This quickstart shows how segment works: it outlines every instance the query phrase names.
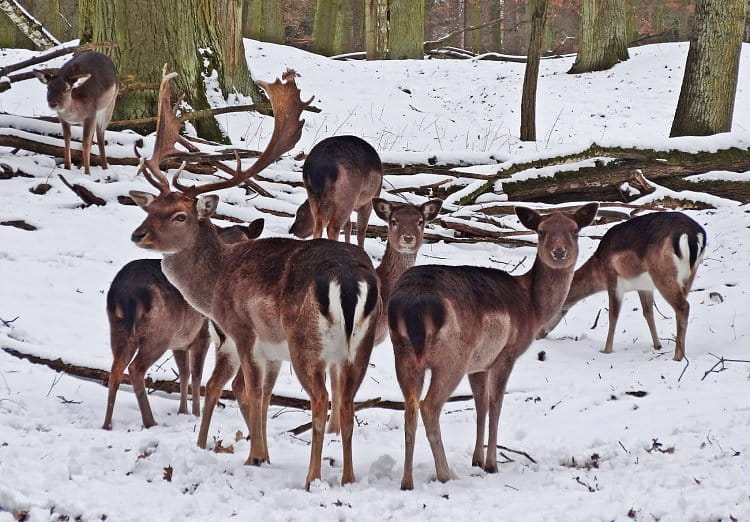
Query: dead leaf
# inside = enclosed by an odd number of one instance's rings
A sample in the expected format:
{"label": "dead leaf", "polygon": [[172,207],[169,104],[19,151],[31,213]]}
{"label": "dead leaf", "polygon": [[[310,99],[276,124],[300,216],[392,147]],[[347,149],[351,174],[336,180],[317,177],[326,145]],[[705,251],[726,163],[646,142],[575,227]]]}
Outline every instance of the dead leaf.
{"label": "dead leaf", "polygon": [[164,470],[163,479],[167,481],[167,482],[171,482],[172,481],[173,469],[171,465],[164,468],[163,467]]}
{"label": "dead leaf", "polygon": [[242,431],[238,430],[235,434],[235,442],[238,442],[244,438]]}
{"label": "dead leaf", "polygon": [[223,441],[214,437],[214,444],[213,453],[223,453],[234,454],[234,446],[230,444],[229,446],[223,446]]}

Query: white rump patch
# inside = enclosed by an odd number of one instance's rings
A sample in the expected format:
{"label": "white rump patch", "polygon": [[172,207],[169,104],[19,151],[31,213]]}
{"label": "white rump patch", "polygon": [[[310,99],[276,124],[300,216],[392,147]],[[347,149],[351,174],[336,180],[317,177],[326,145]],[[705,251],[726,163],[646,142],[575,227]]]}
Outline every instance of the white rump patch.
{"label": "white rump patch", "polygon": [[363,317],[368,288],[367,282],[359,282],[359,294],[355,307],[353,321],[353,329],[351,339],[347,343],[342,305],[341,288],[338,282],[332,281],[329,286],[329,302],[328,315],[330,319],[322,315],[318,318],[318,322],[322,348],[321,357],[328,364],[337,364],[345,360],[353,360],[360,342],[368,325],[369,317]]}
{"label": "white rump patch", "polygon": [[643,290],[648,291],[653,291],[655,287],[653,280],[648,272],[644,272],[635,278],[618,278],[616,291],[620,296],[626,292]]}
{"label": "white rump patch", "polygon": [[221,337],[216,330],[214,326],[213,321],[209,321],[209,334],[215,347],[217,360],[221,356],[225,356],[235,370],[240,368],[240,362],[235,343],[228,335],[224,334],[224,341],[222,342]]}
{"label": "white rump patch", "polygon": [[[680,285],[684,288],[691,275],[690,256],[690,252],[688,238],[688,234],[682,234],[680,237],[678,242],[680,257],[673,253],[673,258],[677,271],[677,278]],[[704,239],[703,234],[697,234],[697,248],[698,256],[696,260],[696,266],[702,261],[703,253]]]}

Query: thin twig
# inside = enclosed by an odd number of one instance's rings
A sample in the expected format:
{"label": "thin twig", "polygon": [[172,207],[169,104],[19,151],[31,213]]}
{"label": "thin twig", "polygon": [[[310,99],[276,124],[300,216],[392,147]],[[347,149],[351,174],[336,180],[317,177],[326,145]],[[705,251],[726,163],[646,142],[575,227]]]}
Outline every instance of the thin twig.
{"label": "thin twig", "polygon": [[677,382],[679,383],[680,382],[688,367],[690,363],[688,357],[685,355],[683,355],[684,359],[685,359],[686,363],[679,377]]}
{"label": "thin twig", "polygon": [[16,321],[21,316],[16,316],[16,317],[10,320],[5,320],[0,317],[0,322],[2,322],[4,326],[9,327],[10,327],[12,323]]}

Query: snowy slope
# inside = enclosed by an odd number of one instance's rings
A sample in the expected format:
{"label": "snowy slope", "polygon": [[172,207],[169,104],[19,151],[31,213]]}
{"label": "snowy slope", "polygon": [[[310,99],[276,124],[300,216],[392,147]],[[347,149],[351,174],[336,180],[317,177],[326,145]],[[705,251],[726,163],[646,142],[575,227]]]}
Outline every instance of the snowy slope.
{"label": "snowy slope", "polygon": [[[197,419],[176,415],[177,397],[154,393],[150,398],[159,427],[144,431],[134,396],[123,386],[116,405],[113,432],[101,431],[107,390],[98,384],[75,379],[0,353],[0,522],[13,519],[12,511],[30,511],[30,519],[135,520],[221,520],[256,517],[270,520],[377,519],[626,520],[631,508],[637,520],[709,520],[750,517],[750,401],[750,364],[728,363],[722,373],[703,374],[717,362],[711,353],[731,359],[750,359],[750,323],[743,318],[750,300],[750,207],[721,202],[718,209],[690,213],[708,231],[708,250],[693,288],[687,343],[688,365],[672,362],[674,313],[660,297],[657,325],[665,346],[663,355],[654,352],[634,294],[626,297],[612,356],[599,353],[607,333],[606,296],[596,294],[573,309],[548,339],[536,342],[515,366],[501,418],[500,444],[527,452],[537,463],[510,451],[496,476],[470,467],[475,417],[471,402],[448,404],[441,421],[448,459],[458,479],[445,484],[433,482],[434,466],[423,430],[418,432],[414,492],[399,492],[403,453],[403,413],[373,409],[358,411],[354,438],[356,485],[340,487],[341,449],[340,438],[327,436],[323,479],[309,494],[301,490],[309,456],[309,432],[296,437],[285,432],[308,421],[310,413],[273,407],[268,429],[272,465],[259,468],[243,466],[249,443],[235,440],[237,429],[246,432],[235,404],[217,409],[211,431],[225,446],[234,442],[235,454],[218,454],[195,447]],[[679,43],[633,48],[631,60],[601,74],[565,75],[571,59],[543,60],[539,89],[539,143],[517,141],[522,64],[465,61],[336,62],[291,48],[246,40],[249,66],[257,78],[272,79],[288,66],[297,69],[303,98],[314,94],[322,113],[307,113],[303,137],[293,154],[328,136],[350,132],[369,139],[388,162],[428,158],[490,164],[583,150],[592,143],[701,150],[750,144],[750,46],[744,46],[733,133],[709,138],[667,139],[687,47]],[[130,259],[149,256],[129,243],[129,235],[145,216],[139,208],[114,204],[78,209],[80,201],[57,180],[56,158],[11,153],[5,149],[0,159],[35,176],[0,180],[0,221],[23,219],[39,228],[32,233],[0,225],[0,319],[16,321],[0,328],[0,345],[106,370],[111,361],[103,296],[118,269]],[[424,245],[418,263],[475,264],[522,272],[530,268],[535,249],[437,243]],[[388,340],[376,348],[358,399],[400,399]],[[271,119],[253,114],[222,115],[221,119],[235,143],[258,149],[270,138]],[[0,95],[0,111],[46,116],[43,85],[31,81]],[[230,190],[221,195],[247,220],[261,215],[243,191]],[[111,167],[106,178],[150,191],[133,167]],[[275,392],[305,397],[286,363]],[[581,262],[591,254],[606,226],[589,228],[581,239]],[[272,170],[279,179],[299,179],[299,165],[287,158]],[[292,220],[268,215],[265,235],[283,235]],[[368,238],[366,248],[377,263],[385,247],[382,242]],[[0,63],[15,62],[30,54],[25,51],[0,52]],[[305,193],[295,189],[278,208],[293,209]],[[48,178],[53,187],[44,197],[28,191]],[[169,362],[151,374],[164,378],[173,376]],[[93,180],[105,180],[105,173],[94,167]],[[171,482],[162,479],[167,466],[173,468]],[[644,398],[625,394],[645,390]],[[662,446],[649,452],[655,438]]]}

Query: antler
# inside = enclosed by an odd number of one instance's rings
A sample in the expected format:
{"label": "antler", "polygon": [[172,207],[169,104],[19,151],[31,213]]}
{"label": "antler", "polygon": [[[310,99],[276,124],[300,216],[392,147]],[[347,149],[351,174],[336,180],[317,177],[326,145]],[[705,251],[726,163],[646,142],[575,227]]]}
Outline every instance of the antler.
{"label": "antler", "polygon": [[266,91],[271,102],[274,115],[274,127],[270,142],[255,163],[243,172],[239,157],[237,157],[237,167],[232,173],[232,178],[197,186],[185,186],[179,180],[179,172],[174,177],[172,183],[174,187],[190,197],[194,197],[200,194],[235,186],[259,173],[293,147],[300,139],[304,120],[300,120],[301,112],[313,101],[314,96],[303,102],[300,98],[300,92],[294,80],[295,70],[288,69],[282,76],[283,81],[277,78],[274,82],[270,83],[259,81],[255,82]]}
{"label": "antler", "polygon": [[[152,155],[149,159],[142,158],[135,147],[135,155],[141,158],[140,169],[146,180],[163,194],[170,192],[170,182],[160,168],[161,161],[170,155],[179,154],[179,150],[174,147],[178,142],[191,152],[196,152],[200,150],[180,135],[181,122],[177,115],[177,107],[181,98],[172,106],[171,101],[171,79],[179,75],[175,72],[167,73],[167,63],[163,69],[159,93],[156,133],[156,138]],[[185,166],[184,161],[176,176],[180,173]]]}

